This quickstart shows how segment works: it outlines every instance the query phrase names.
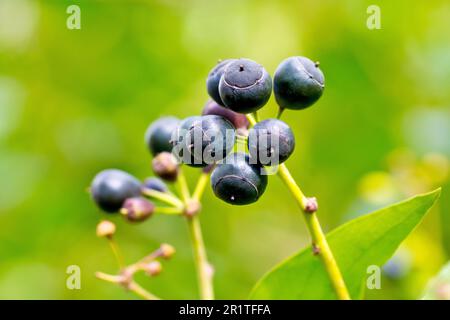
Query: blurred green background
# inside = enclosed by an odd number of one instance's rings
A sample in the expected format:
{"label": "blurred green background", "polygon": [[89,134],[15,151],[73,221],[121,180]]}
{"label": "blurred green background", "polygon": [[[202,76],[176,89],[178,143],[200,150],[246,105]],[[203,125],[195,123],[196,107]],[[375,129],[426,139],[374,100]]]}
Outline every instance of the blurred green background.
{"label": "blurred green background", "polygon": [[[297,150],[287,163],[307,194],[318,197],[323,228],[329,230],[353,217],[415,194],[443,186],[442,196],[438,204],[390,262],[383,277],[381,290],[367,291],[367,298],[407,299],[420,297],[430,277],[434,276],[448,259],[450,251],[450,197],[448,189],[450,146],[450,4],[447,0],[413,1],[371,1],[157,0],[40,0],[0,0],[0,298],[85,299],[136,298],[118,287],[95,279],[94,271],[116,272],[117,267],[105,240],[95,236],[95,225],[106,215],[96,210],[86,190],[93,176],[102,169],[114,167],[127,170],[141,179],[151,175],[150,158],[142,139],[149,123],[163,115],[175,115],[181,118],[199,113],[207,99],[205,77],[219,58],[248,57],[264,65],[271,74],[285,57],[303,55],[319,61],[326,77],[325,95],[315,106],[300,112],[287,112],[282,116],[296,132]],[[267,191],[257,204],[244,207],[232,207],[214,198],[209,187],[204,198],[202,224],[209,257],[215,268],[215,285],[218,298],[245,298],[256,280],[274,264],[308,244],[308,237],[299,211],[280,181],[272,176]],[[111,219],[118,224],[117,240],[129,264],[167,241],[178,249],[173,260],[164,262],[164,272],[156,278],[138,277],[142,284],[163,298],[198,298],[195,274],[185,221],[181,218],[158,215],[140,225],[130,225],[117,216]],[[66,267],[77,264],[81,269],[81,290],[67,290],[66,285]],[[68,30],[66,7],[75,3],[81,7],[81,30]],[[381,31],[366,28],[367,8],[372,3],[381,7]],[[273,97],[260,116],[275,116],[276,105]],[[198,173],[195,169],[186,169],[192,186]]]}

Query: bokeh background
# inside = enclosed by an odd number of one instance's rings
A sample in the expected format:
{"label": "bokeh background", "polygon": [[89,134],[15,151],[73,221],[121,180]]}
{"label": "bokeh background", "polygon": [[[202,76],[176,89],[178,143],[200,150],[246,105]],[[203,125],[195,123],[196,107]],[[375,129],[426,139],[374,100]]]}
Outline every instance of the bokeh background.
{"label": "bokeh background", "polygon": [[[450,197],[448,187],[450,146],[450,3],[446,0],[414,1],[360,1],[168,0],[0,0],[0,298],[85,299],[136,298],[118,287],[95,279],[94,271],[117,272],[115,262],[106,242],[95,235],[95,225],[105,216],[92,203],[86,190],[93,176],[102,169],[115,167],[129,171],[141,179],[152,175],[149,154],[142,139],[149,123],[163,115],[175,115],[181,118],[199,113],[207,99],[204,79],[219,58],[248,57],[264,65],[271,74],[285,57],[304,55],[321,62],[327,85],[324,96],[315,106],[300,112],[286,112],[283,117],[294,129],[298,143],[296,151],[287,164],[307,194],[317,196],[320,202],[319,214],[325,229],[329,230],[356,216],[412,195],[443,186],[442,196],[438,204],[385,268],[381,290],[367,292],[367,298],[420,299],[427,283],[448,260],[450,251]],[[209,188],[204,196],[202,223],[209,257],[216,270],[215,285],[218,298],[245,298],[256,280],[276,263],[309,243],[301,215],[281,182],[272,176],[267,191],[257,204],[244,207],[232,207],[214,198]],[[164,272],[156,278],[138,277],[142,284],[163,298],[198,298],[196,281],[185,221],[178,217],[156,216],[141,225],[130,225],[118,217],[110,217],[118,226],[117,240],[129,263],[167,242],[178,248],[175,258],[164,263]],[[81,267],[81,290],[67,290],[66,285],[66,267],[74,264]],[[66,28],[67,7],[75,3],[81,7],[81,31]],[[372,3],[381,7],[381,31],[366,28],[367,8]],[[264,117],[275,116],[276,106],[273,98],[260,114]],[[186,169],[192,186],[198,174],[196,170]]]}

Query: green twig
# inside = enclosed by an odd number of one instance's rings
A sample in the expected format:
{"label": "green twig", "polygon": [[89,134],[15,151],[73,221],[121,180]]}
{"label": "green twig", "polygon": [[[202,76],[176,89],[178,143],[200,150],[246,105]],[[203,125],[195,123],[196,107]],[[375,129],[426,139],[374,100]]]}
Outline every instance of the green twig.
{"label": "green twig", "polygon": [[[297,202],[303,213],[307,227],[312,239],[313,252],[320,257],[321,260],[329,277],[331,283],[338,298],[342,300],[349,300],[350,296],[339,268],[326,239],[319,222],[315,210],[308,209],[309,199],[305,196],[292,176],[284,163],[279,166],[278,175],[286,185]],[[251,125],[255,125],[257,120],[251,115],[246,115]]]}

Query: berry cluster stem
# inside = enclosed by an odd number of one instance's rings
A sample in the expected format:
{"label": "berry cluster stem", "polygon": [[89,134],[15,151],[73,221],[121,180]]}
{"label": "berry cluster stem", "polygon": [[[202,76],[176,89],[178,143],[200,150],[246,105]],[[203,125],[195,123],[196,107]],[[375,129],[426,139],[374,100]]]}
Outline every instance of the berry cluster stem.
{"label": "berry cluster stem", "polygon": [[[189,231],[197,274],[201,300],[214,300],[214,295],[213,284],[212,269],[208,261],[202,233],[201,226],[198,214],[186,217]],[[206,173],[202,173],[195,188],[193,196],[191,198],[186,179],[181,169],[177,180],[182,198],[185,206],[188,206],[190,202],[194,201],[199,202],[209,179],[209,175]]]}
{"label": "berry cluster stem", "polygon": [[337,296],[341,300],[349,300],[350,297],[343,278],[339,268],[327,241],[322,229],[316,213],[306,211],[307,199],[293,178],[285,165],[280,164],[278,174],[290,191],[303,212],[306,224],[312,239],[313,252],[320,257],[328,274],[329,278]]}
{"label": "berry cluster stem", "polygon": [[[313,253],[319,256],[324,266],[337,297],[341,300],[350,300],[350,296],[337,263],[329,246],[320,224],[316,212],[308,210],[308,199],[301,190],[300,188],[284,163],[279,165],[278,171],[278,175],[288,188],[302,211],[309,232],[312,239],[312,243]],[[248,115],[248,120],[252,126],[256,124],[256,120],[252,115]]]}

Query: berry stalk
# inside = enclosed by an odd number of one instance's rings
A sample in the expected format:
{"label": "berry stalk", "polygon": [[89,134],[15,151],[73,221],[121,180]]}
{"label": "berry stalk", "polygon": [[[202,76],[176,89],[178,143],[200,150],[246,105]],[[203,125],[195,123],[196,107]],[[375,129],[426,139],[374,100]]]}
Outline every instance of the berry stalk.
{"label": "berry stalk", "polygon": [[[214,296],[211,267],[208,261],[199,218],[198,212],[193,215],[187,215],[187,220],[190,236],[199,285],[200,294],[201,300],[213,300]],[[193,203],[198,203],[204,191],[208,181],[208,173],[202,173],[195,189],[193,197],[191,197],[185,177],[181,169],[177,180],[185,207],[187,207]]]}
{"label": "berry stalk", "polygon": [[280,164],[278,174],[291,192],[304,214],[306,224],[312,239],[313,253],[319,256],[324,265],[337,296],[341,300],[351,300],[343,278],[342,275],[324,234],[317,216],[315,212],[309,212],[308,207],[308,198],[306,198],[297,184],[291,175],[285,164]]}
{"label": "berry stalk", "polygon": [[[317,205],[313,199],[308,199],[303,193],[293,177],[284,163],[279,165],[278,175],[286,185],[304,214],[305,221],[312,240],[313,253],[319,256],[325,268],[337,296],[341,300],[351,300],[342,275],[324,234],[317,216],[315,212],[317,209]],[[256,123],[255,118],[251,115],[247,115],[248,120],[253,127]],[[313,205],[310,201],[314,201]]]}

